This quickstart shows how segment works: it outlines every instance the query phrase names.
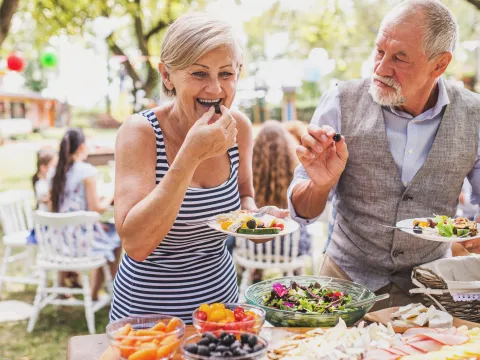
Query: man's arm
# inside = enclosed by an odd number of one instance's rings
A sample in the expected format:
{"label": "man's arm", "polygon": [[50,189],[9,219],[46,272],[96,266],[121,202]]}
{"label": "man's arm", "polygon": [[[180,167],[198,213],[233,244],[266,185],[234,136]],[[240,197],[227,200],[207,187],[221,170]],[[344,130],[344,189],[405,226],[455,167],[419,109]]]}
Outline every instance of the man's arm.
{"label": "man's arm", "polygon": [[[323,212],[330,193],[334,193],[335,184],[330,184],[327,186],[318,186],[312,181],[305,168],[300,153],[299,158],[302,162],[295,170],[294,178],[288,190],[288,200],[290,213],[293,219],[299,223],[305,225],[315,221],[318,216]],[[341,132],[341,123],[340,102],[338,88],[335,87],[325,93],[320,100],[311,122],[311,125],[319,127],[328,126],[334,129],[338,132]],[[328,152],[333,147],[328,144],[324,154]],[[322,156],[321,152],[316,155]]]}

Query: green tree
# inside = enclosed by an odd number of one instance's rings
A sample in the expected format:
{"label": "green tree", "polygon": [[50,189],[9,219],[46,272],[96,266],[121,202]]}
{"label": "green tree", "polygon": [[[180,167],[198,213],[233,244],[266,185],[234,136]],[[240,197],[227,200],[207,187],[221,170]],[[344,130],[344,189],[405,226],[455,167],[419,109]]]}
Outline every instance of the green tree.
{"label": "green tree", "polygon": [[[26,5],[24,11],[31,13],[37,25],[36,42],[44,41],[51,36],[63,34],[72,35],[83,35],[96,18],[100,17],[111,18],[123,18],[128,20],[127,25],[116,30],[106,39],[110,52],[114,55],[124,56],[128,59],[123,63],[127,74],[132,80],[134,86],[133,93],[142,88],[146,93],[146,97],[151,96],[156,87],[157,79],[157,71],[148,60],[152,55],[158,56],[160,47],[161,37],[166,27],[180,15],[188,10],[190,6],[194,8],[202,5],[201,0],[194,3],[190,0],[165,0],[161,1],[149,0],[108,0],[104,1],[76,0],[35,0]],[[140,55],[146,59],[138,69],[127,55],[127,50],[132,48],[138,49]]]}

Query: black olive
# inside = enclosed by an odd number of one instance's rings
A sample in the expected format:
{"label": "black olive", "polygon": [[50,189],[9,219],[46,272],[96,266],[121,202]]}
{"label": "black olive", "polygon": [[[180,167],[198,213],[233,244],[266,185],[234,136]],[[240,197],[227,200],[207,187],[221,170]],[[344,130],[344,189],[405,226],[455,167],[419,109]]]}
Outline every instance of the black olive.
{"label": "black olive", "polygon": [[219,341],[216,336],[212,333],[207,332],[206,334],[208,335],[204,336],[205,337],[209,339],[211,343],[218,343]]}
{"label": "black olive", "polygon": [[211,351],[210,356],[215,357],[221,357],[222,355],[222,353],[217,351],[213,352],[212,353]]}
{"label": "black olive", "polygon": [[209,351],[211,352],[217,350],[217,345],[214,343],[210,343],[208,346]]}
{"label": "black olive", "polygon": [[214,106],[215,110],[215,113],[218,114],[222,114],[221,111],[220,106],[219,104],[215,104]]}
{"label": "black olive", "polygon": [[193,354],[197,354],[198,350],[198,348],[196,344],[189,344],[185,346],[185,350],[188,352]]}
{"label": "black olive", "polygon": [[251,348],[253,348],[257,343],[257,337],[255,335],[251,335],[248,340],[248,343]]}
{"label": "black olive", "polygon": [[210,351],[209,351],[208,347],[201,345],[199,345],[198,348],[198,350],[197,354],[200,355],[204,356],[208,356],[210,355]]}
{"label": "black olive", "polygon": [[222,353],[230,349],[228,348],[230,347],[223,345],[225,344],[221,344],[217,346],[216,351],[222,352]]}
{"label": "black olive", "polygon": [[256,223],[255,219],[252,219],[248,220],[246,224],[249,229],[255,229],[256,227]]}
{"label": "black olive", "polygon": [[224,352],[223,355],[225,357],[231,357],[233,356],[232,352],[228,350],[229,351]]}
{"label": "black olive", "polygon": [[336,133],[333,135],[333,139],[335,142],[339,142],[341,140],[341,136],[340,133]]}
{"label": "black olive", "polygon": [[221,345],[222,344],[228,347],[234,343],[236,339],[235,335],[231,334],[226,335],[221,341]]}
{"label": "black olive", "polygon": [[234,356],[244,356],[248,354],[248,352],[242,349],[236,349],[233,353]]}
{"label": "black olive", "polygon": [[220,339],[222,339],[229,334],[227,334],[227,333],[222,331],[219,336]]}
{"label": "black olive", "polygon": [[415,227],[414,225],[413,232],[417,234],[422,234],[422,228],[420,226],[416,225]]}
{"label": "black olive", "polygon": [[210,338],[209,340],[206,336],[205,338],[203,338],[197,342],[197,345],[202,345],[208,347],[210,343]]}
{"label": "black olive", "polygon": [[241,341],[243,344],[248,343],[249,337],[249,335],[245,333],[242,333],[240,337]]}
{"label": "black olive", "polygon": [[253,347],[253,351],[256,352],[257,352],[263,349],[264,347],[264,345],[259,343],[258,343]]}

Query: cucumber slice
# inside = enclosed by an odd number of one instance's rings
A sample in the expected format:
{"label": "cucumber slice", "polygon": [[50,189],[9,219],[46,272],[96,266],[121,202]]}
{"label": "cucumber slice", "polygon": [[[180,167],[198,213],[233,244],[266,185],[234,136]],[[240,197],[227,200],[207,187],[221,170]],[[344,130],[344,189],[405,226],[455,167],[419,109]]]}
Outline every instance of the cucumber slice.
{"label": "cucumber slice", "polygon": [[468,229],[456,229],[457,235],[457,236],[461,237],[459,236],[465,236],[471,231]]}
{"label": "cucumber slice", "polygon": [[241,228],[237,230],[237,233],[241,234],[258,235],[264,235],[277,234],[281,231],[280,230],[279,228],[263,228],[249,229]]}

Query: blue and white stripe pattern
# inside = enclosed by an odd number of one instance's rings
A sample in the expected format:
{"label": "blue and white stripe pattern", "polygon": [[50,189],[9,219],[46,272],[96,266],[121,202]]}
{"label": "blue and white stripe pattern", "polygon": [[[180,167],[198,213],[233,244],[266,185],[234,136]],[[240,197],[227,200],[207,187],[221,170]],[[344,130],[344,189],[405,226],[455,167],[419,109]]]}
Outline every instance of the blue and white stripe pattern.
{"label": "blue and white stripe pattern", "polygon": [[[160,313],[178,316],[190,324],[192,312],[202,303],[226,302],[237,302],[238,292],[235,268],[232,259],[225,246],[226,236],[210,228],[206,224],[186,225],[188,221],[207,218],[213,215],[234,211],[240,209],[240,199],[237,180],[239,161],[238,145],[228,150],[231,166],[229,179],[225,183],[213,188],[188,188],[178,215],[169,233],[156,249],[143,262],[137,262],[125,254],[114,282],[114,294],[110,316],[111,321],[124,317],[141,314]],[[155,132],[157,148],[156,183],[158,184],[169,169],[163,136],[156,116],[152,111],[148,110],[141,113],[151,124]]]}

